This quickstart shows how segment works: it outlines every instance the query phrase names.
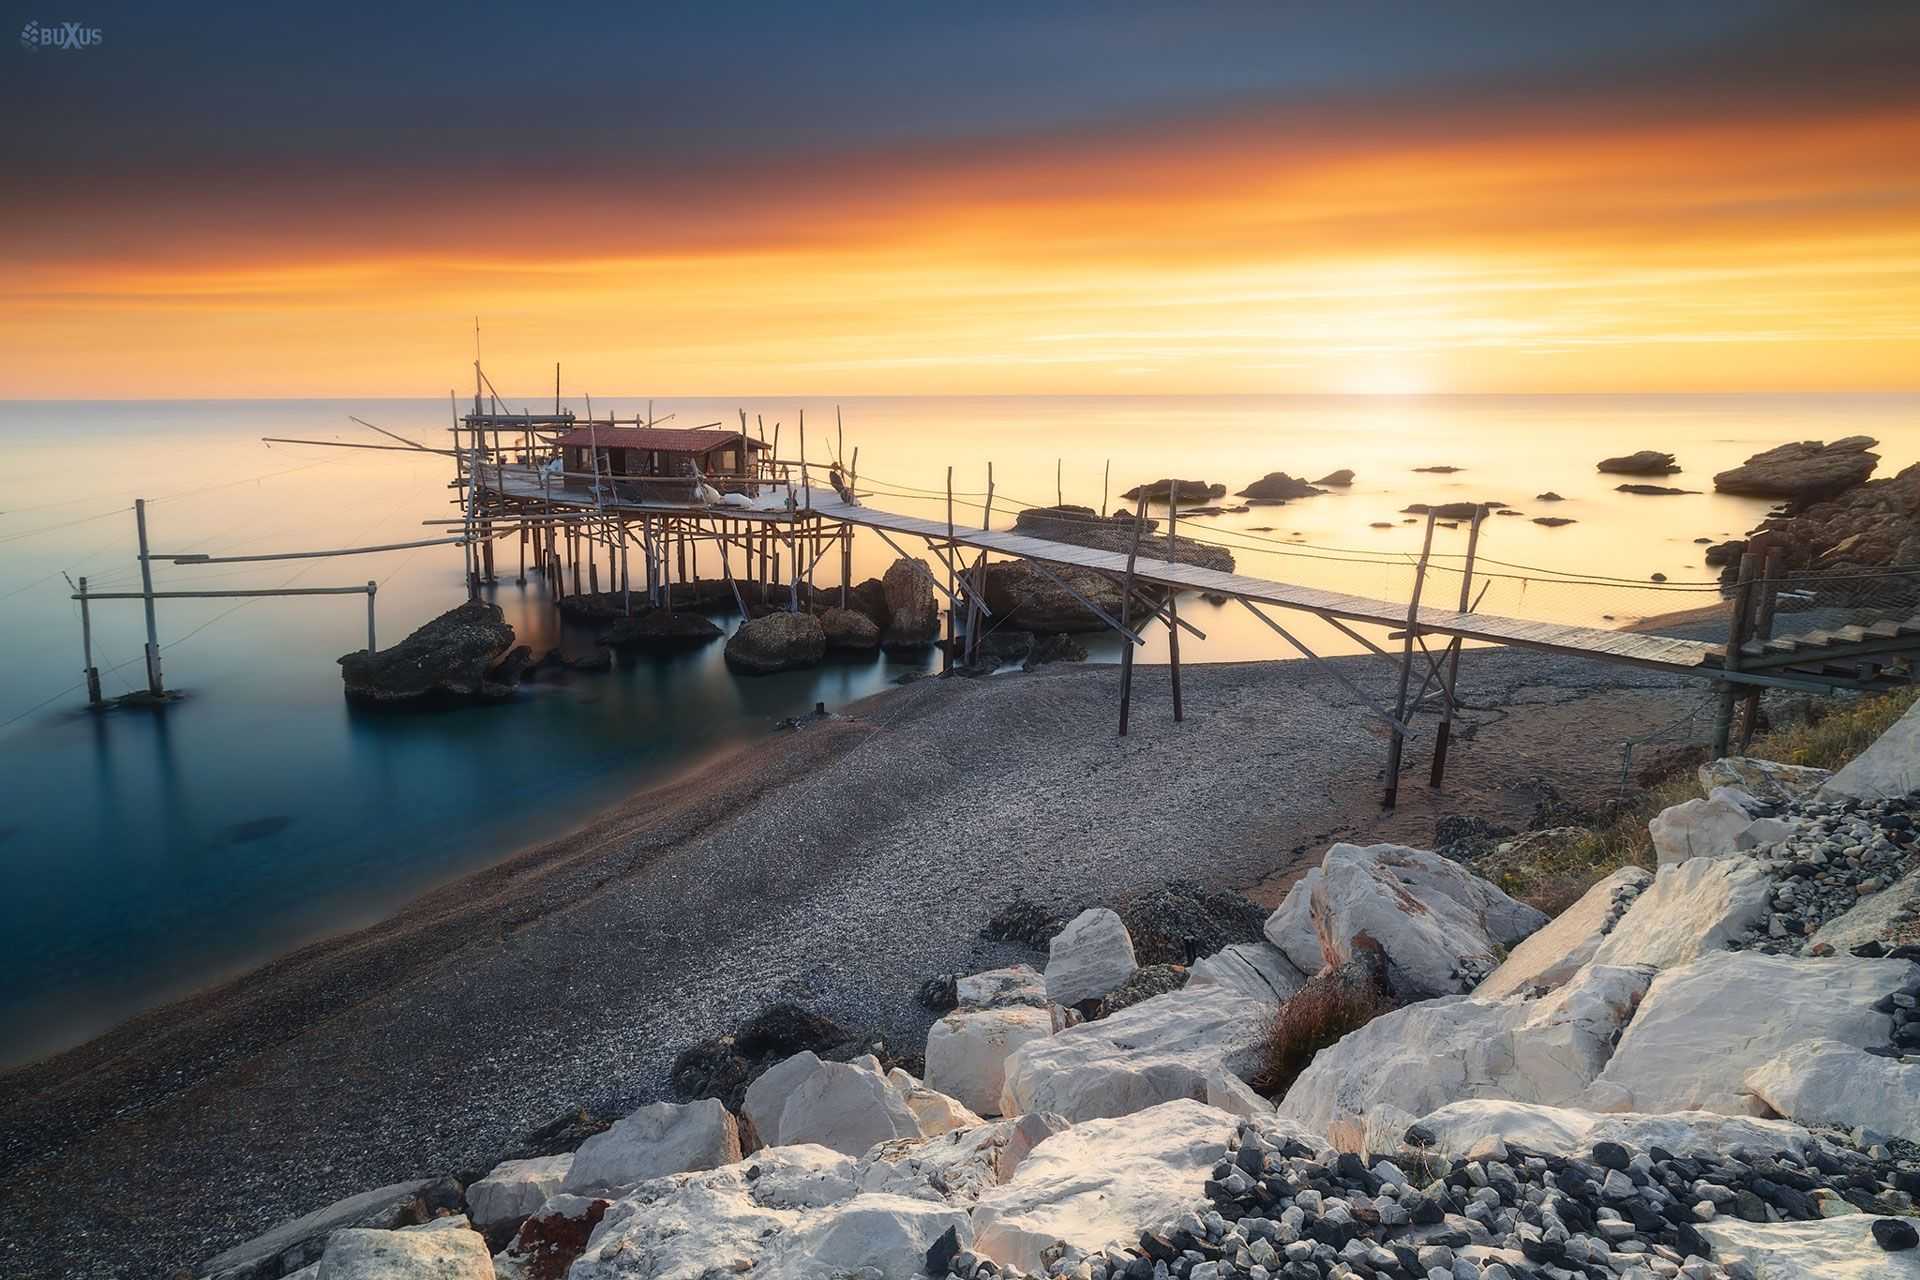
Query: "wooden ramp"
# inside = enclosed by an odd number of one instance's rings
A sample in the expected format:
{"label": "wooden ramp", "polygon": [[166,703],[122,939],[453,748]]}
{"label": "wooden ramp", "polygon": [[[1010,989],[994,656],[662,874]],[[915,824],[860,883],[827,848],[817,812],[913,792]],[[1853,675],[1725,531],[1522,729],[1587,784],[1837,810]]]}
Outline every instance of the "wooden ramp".
{"label": "wooden ramp", "polygon": [[[1424,607],[1417,613],[1420,632],[1719,678],[1726,673],[1704,666],[1715,646],[1697,641]],[[1133,578],[1170,588],[1217,594],[1357,623],[1399,629],[1407,624],[1406,604],[1306,587],[1142,556],[1134,560]],[[1052,564],[1080,567],[1123,576],[1128,571],[1126,554],[1010,532],[954,528],[952,541],[960,546]],[[844,502],[815,490],[810,510],[822,518],[944,543],[950,530],[947,523]]]}

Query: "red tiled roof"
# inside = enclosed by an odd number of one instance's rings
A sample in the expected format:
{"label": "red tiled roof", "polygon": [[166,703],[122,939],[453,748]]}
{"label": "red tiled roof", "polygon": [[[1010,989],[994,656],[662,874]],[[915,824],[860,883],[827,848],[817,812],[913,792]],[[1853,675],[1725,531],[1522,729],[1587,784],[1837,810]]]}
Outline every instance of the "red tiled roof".
{"label": "red tiled roof", "polygon": [[[738,445],[742,437],[739,432],[697,428],[632,427],[601,428],[578,427],[555,440],[559,446],[574,447],[628,448],[686,453],[701,453]],[[767,448],[760,440],[749,437],[747,442],[751,450]]]}

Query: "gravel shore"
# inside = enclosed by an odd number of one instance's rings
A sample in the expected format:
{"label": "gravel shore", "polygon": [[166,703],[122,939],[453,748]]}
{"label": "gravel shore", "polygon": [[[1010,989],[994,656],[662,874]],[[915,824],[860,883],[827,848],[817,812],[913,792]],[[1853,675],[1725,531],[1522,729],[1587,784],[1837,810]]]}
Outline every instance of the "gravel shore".
{"label": "gravel shore", "polygon": [[[1016,892],[1077,902],[1178,876],[1271,898],[1300,858],[1337,838],[1428,840],[1437,814],[1524,815],[1518,780],[1541,774],[1572,795],[1609,793],[1620,772],[1619,741],[1682,716],[1706,687],[1657,674],[1504,650],[1466,654],[1460,687],[1469,704],[1443,796],[1425,787],[1431,718],[1412,748],[1399,811],[1377,810],[1386,736],[1358,701],[1323,671],[1304,661],[1194,666],[1185,670],[1186,723],[1172,724],[1166,669],[1139,669],[1130,737],[1114,738],[1115,668],[1065,667],[983,680],[924,680],[701,766],[596,818],[578,832],[431,893],[381,925],[308,947],[239,980],[139,1018],[86,1046],[0,1077],[0,1275],[170,1277],[276,1222],[358,1190],[423,1174],[482,1168],[517,1135],[574,1106],[622,1110],[662,1094],[671,1057],[690,1041],[726,1031],[777,997],[912,1041],[931,1018],[912,998],[924,977],[1033,956],[976,936],[995,904]],[[1335,661],[1385,701],[1393,672],[1375,660]]]}

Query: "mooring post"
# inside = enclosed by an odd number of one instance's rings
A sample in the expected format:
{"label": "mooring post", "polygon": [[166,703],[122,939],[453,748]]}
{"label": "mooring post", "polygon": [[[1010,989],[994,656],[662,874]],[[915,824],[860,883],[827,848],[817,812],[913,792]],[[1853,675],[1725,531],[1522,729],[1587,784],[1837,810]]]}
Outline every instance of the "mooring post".
{"label": "mooring post", "polygon": [[[1442,689],[1443,719],[1437,730],[1430,775],[1430,786],[1436,788],[1442,785],[1447,757],[1452,723],[1454,716],[1459,664],[1462,641],[1457,635],[1450,644],[1447,657],[1448,671],[1446,687]],[[1470,589],[1478,539],[1488,507],[1477,505],[1470,529],[1466,558],[1463,566],[1458,611],[1463,614],[1467,612],[1470,604]]]}
{"label": "mooring post", "polygon": [[1130,627],[1130,615],[1134,584],[1134,572],[1147,506],[1146,490],[1143,486],[1139,497],[1124,579],[1121,620],[1123,650],[1121,662],[1122,678],[1118,736],[1125,737],[1128,729],[1134,644],[1127,634]]}
{"label": "mooring post", "polygon": [[369,580],[367,584],[367,650],[370,656],[377,651],[375,616],[375,599],[378,587],[377,581]]}
{"label": "mooring post", "polygon": [[[1168,621],[1168,636],[1171,684],[1174,721],[1178,723],[1183,721],[1183,711],[1179,649],[1180,630],[1177,609],[1177,590],[1169,587],[1166,602]],[[1176,560],[1176,528],[1179,481],[1175,479],[1169,483],[1168,560]]]}
{"label": "mooring post", "polygon": [[946,476],[947,539],[945,560],[947,567],[947,643],[943,650],[942,663],[943,673],[952,670],[958,622],[953,600],[956,583],[953,562],[955,536],[952,481],[952,466],[948,465]]}
{"label": "mooring post", "polygon": [[[1723,671],[1734,672],[1739,670],[1742,656],[1741,650],[1748,636],[1748,626],[1755,581],[1760,563],[1760,556],[1750,551],[1743,554],[1739,563],[1737,584],[1733,598],[1723,665]],[[1736,702],[1740,700],[1740,690],[1734,681],[1722,681],[1715,722],[1711,758],[1723,758],[1729,753],[1733,714]]]}
{"label": "mooring post", "polygon": [[1386,788],[1382,807],[1391,808],[1396,805],[1400,768],[1405,742],[1405,731],[1399,726],[1406,722],[1413,653],[1417,638],[1418,610],[1435,527],[1435,515],[1429,510],[1421,556],[1417,564],[1407,616],[1406,629],[1394,724],[1391,729]]}
{"label": "mooring post", "polygon": [[528,533],[523,510],[521,523],[518,536],[519,546],[519,568],[516,581],[518,585],[524,586],[526,582],[526,564]]}
{"label": "mooring post", "polygon": [[841,536],[841,575],[840,608],[848,608],[852,567],[851,561],[852,541],[852,524],[843,525]]}
{"label": "mooring post", "polygon": [[83,638],[83,672],[85,676],[89,705],[98,706],[103,703],[99,673],[92,660],[91,642],[90,611],[87,598],[88,579],[83,576],[78,579],[78,589]]}
{"label": "mooring post", "polygon": [[138,548],[146,626],[145,661],[149,692],[156,697],[164,693],[159,646],[157,642],[157,628],[145,514],[146,499],[138,498],[135,503]]}
{"label": "mooring post", "polygon": [[[1784,565],[1784,547],[1768,546],[1763,549],[1755,546],[1756,553],[1764,555],[1763,567],[1757,587],[1758,598],[1754,605],[1754,622],[1749,638],[1764,641],[1771,639]],[[1740,723],[1739,750],[1744,755],[1757,729],[1762,693],[1760,686],[1751,686],[1744,695]],[[1768,535],[1763,534],[1750,541],[1750,546],[1762,542]]]}

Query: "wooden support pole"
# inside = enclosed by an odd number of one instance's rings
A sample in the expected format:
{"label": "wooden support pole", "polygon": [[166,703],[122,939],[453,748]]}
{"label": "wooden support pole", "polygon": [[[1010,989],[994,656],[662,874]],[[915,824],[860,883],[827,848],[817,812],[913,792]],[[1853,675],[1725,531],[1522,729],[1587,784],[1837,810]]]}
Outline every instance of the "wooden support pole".
{"label": "wooden support pole", "polygon": [[[1737,584],[1733,598],[1722,670],[1738,672],[1742,657],[1741,650],[1747,639],[1755,583],[1761,561],[1757,554],[1748,550],[1739,561]],[[1735,707],[1742,692],[1733,681],[1722,681],[1712,743],[1712,757],[1717,759],[1728,755]]]}
{"label": "wooden support pole", "polygon": [[367,584],[367,650],[370,655],[377,651],[376,623],[376,611],[375,602],[378,585],[378,581],[370,580]]}
{"label": "wooden support pole", "polygon": [[1063,493],[1063,458],[1056,457],[1056,506],[1064,506]]}
{"label": "wooden support pole", "polygon": [[1104,520],[1109,514],[1106,509],[1109,498],[1111,462],[1109,458],[1105,463],[1103,470],[1103,482],[1101,508],[1097,514]]}
{"label": "wooden support pole", "polygon": [[1388,757],[1386,790],[1382,807],[1391,808],[1396,805],[1400,770],[1406,737],[1405,727],[1414,649],[1418,632],[1418,610],[1435,527],[1435,516],[1428,512],[1423,547],[1416,569],[1408,611],[1397,700]]}
{"label": "wooden support pole", "polygon": [[85,677],[89,706],[101,706],[103,701],[99,673],[92,659],[90,613],[88,602],[88,578],[83,576],[78,579],[78,593],[83,639],[83,673]]}
{"label": "wooden support pole", "polygon": [[[1144,486],[1138,501],[1136,519],[1130,544],[1124,581],[1120,628],[1126,632],[1130,623],[1135,568],[1147,503]],[[1124,646],[1121,660],[1122,678],[1118,735],[1123,737],[1127,735],[1130,706],[1134,645],[1129,643]]]}
{"label": "wooden support pole", "polygon": [[943,647],[942,664],[943,673],[952,670],[957,622],[954,595],[956,582],[952,558],[955,531],[954,524],[952,468],[949,464],[946,475],[947,544],[948,597],[949,603],[946,613],[947,619],[947,644]]}
{"label": "wooden support pole", "polygon": [[518,585],[524,586],[526,582],[526,565],[528,545],[528,528],[523,522],[520,527],[518,536],[519,552],[519,568],[516,581]]}
{"label": "wooden support pole", "polygon": [[145,513],[146,499],[138,498],[135,503],[138,549],[147,637],[144,652],[149,691],[153,695],[158,696],[164,693],[159,646],[157,642],[157,629]]}
{"label": "wooden support pole", "polygon": [[[1180,633],[1177,608],[1177,589],[1167,587],[1166,606],[1169,619],[1168,634],[1170,673],[1174,721],[1178,723],[1184,720],[1183,709],[1179,649]],[[1168,560],[1177,562],[1176,545],[1176,533],[1179,481],[1175,479],[1170,482],[1168,517]]]}
{"label": "wooden support pole", "polygon": [[[1430,772],[1430,787],[1439,788],[1443,781],[1456,703],[1454,691],[1457,686],[1459,660],[1462,643],[1460,637],[1454,637],[1449,644],[1447,660],[1448,674],[1444,691],[1442,721],[1437,730]],[[1470,530],[1466,558],[1463,566],[1458,608],[1461,613],[1468,613],[1474,561],[1477,553],[1477,543],[1487,511],[1486,506],[1476,506]]]}
{"label": "wooden support pole", "polygon": [[[1755,551],[1764,556],[1762,573],[1757,588],[1757,599],[1754,606],[1754,621],[1750,638],[1765,641],[1771,639],[1784,565],[1784,547],[1769,546]],[[1757,729],[1762,693],[1761,686],[1748,686],[1742,701],[1739,737],[1739,751],[1744,755]]]}
{"label": "wooden support pole", "polygon": [[852,524],[843,525],[840,537],[841,545],[841,576],[840,607],[847,608],[850,599],[852,564],[851,558],[852,548]]}

